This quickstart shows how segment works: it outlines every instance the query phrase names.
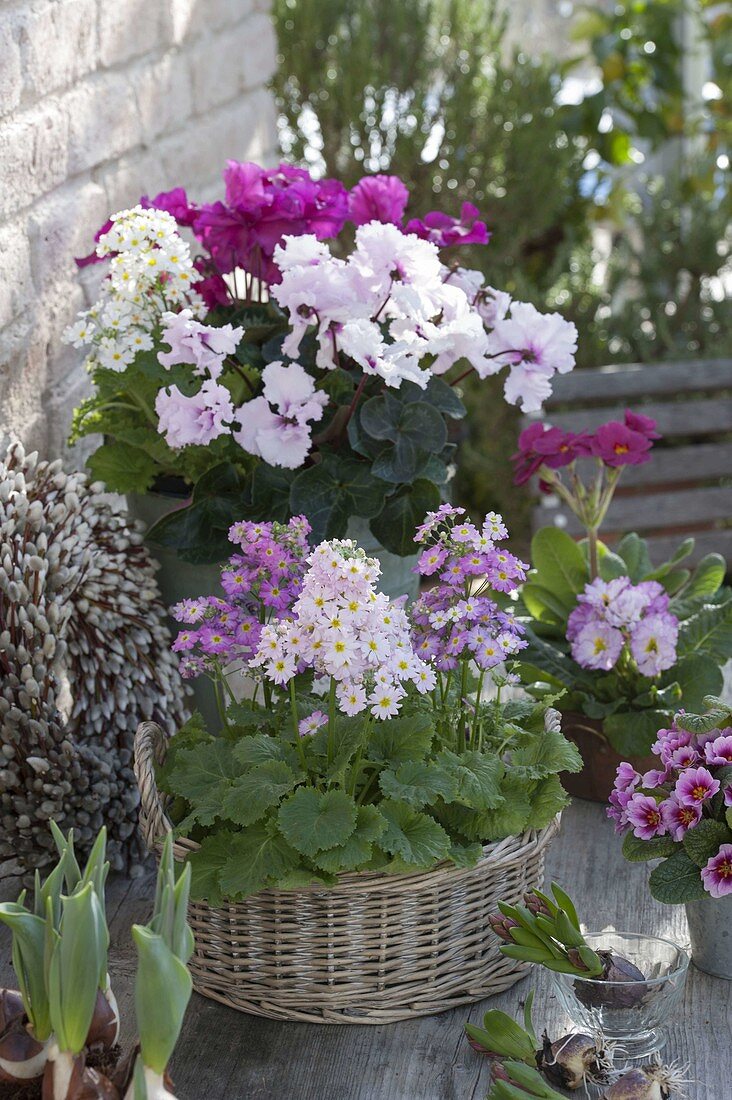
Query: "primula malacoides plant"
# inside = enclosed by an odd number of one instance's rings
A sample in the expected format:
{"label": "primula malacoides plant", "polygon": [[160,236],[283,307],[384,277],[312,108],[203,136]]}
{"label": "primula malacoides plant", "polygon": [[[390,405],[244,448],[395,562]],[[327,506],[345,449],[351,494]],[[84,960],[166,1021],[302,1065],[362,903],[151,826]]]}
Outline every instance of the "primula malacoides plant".
{"label": "primula malacoides plant", "polygon": [[722,586],[727,566],[720,554],[707,554],[692,572],[682,567],[694,547],[694,539],[685,539],[669,561],[653,566],[645,540],[630,532],[611,549],[600,540],[600,530],[625,467],[652,461],[652,447],[659,437],[654,420],[627,409],[623,422],[611,421],[591,432],[569,433],[537,421],[522,433],[515,459],[517,484],[526,484],[535,474],[544,490],[558,494],[584,526],[587,536],[577,543],[560,527],[542,527],[532,539],[532,569],[522,589],[519,616],[529,642],[522,656],[521,675],[525,685],[540,682],[567,689],[561,709],[602,721],[602,732],[619,753],[640,756],[648,753],[659,726],[670,722],[677,708],[700,709],[704,695],[721,691],[721,667],[729,657],[724,628],[732,619],[732,592]]}
{"label": "primula malacoides plant", "polygon": [[[566,802],[557,772],[579,768],[579,757],[558,730],[544,728],[547,700],[503,703],[500,690],[513,678],[503,667],[522,647],[521,628],[499,604],[520,583],[525,567],[500,544],[507,534],[499,516],[488,516],[480,527],[465,520],[463,511],[444,504],[418,528],[419,571],[435,584],[411,610],[378,592],[379,564],[350,540],[330,540],[307,547],[308,523],[297,517],[287,524],[238,521],[229,534],[238,547],[222,571],[223,597],[184,601],[175,612],[184,625],[175,644],[187,675],[206,673],[217,682],[224,726],[222,736],[214,738],[195,719],[173,738],[159,779],[165,792],[175,796],[176,828],[201,844],[191,857],[193,894],[215,904],[267,888],[334,882],[340,872],[366,870],[420,870],[446,859],[467,867],[480,858],[483,843],[547,824]],[[235,702],[237,672],[249,679],[249,699]],[[489,676],[496,698],[483,698],[484,677]]]}
{"label": "primula malacoides plant", "polygon": [[345,536],[350,517],[364,517],[381,543],[399,555],[411,551],[410,529],[440,502],[441,488],[451,477],[455,447],[449,437],[449,422],[465,415],[458,384],[471,371],[483,378],[506,369],[505,399],[533,411],[550,395],[553,375],[573,369],[577,330],[557,314],[546,315],[485,284],[478,272],[461,268],[452,250],[464,244],[488,244],[489,234],[476,209],[465,203],[459,219],[435,211],[423,218],[406,218],[407,189],[396,177],[366,177],[349,193],[337,180],[312,180],[306,171],[284,165],[272,171],[230,161],[224,173],[225,200],[198,206],[179,187],[117,214],[98,232],[96,251],[80,263],[107,265],[98,301],[66,333],[70,342],[85,349],[96,392],[76,413],[74,435],[101,433],[107,438],[89,461],[94,474],[120,493],[166,488],[191,501],[159,523],[154,537],[196,561],[223,560],[228,527],[237,519],[285,521],[298,513],[310,515],[316,542]]}
{"label": "primula malacoides plant", "polygon": [[620,764],[607,814],[616,822],[616,831],[626,834],[622,848],[628,860],[664,859],[651,873],[649,883],[652,894],[662,902],[680,903],[705,897],[722,898],[732,893],[732,709],[718,698],[706,697],[706,713],[698,715],[680,712],[671,727],[660,729],[652,750],[658,757],[658,766],[640,774],[630,763]]}

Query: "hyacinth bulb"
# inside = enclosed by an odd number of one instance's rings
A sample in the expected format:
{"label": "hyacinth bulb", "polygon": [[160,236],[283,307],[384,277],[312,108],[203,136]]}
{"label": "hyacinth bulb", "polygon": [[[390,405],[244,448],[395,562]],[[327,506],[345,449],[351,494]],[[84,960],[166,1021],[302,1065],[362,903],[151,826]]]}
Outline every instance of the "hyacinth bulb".
{"label": "hyacinth bulb", "polygon": [[683,1087],[688,1081],[683,1075],[683,1068],[675,1065],[670,1066],[654,1063],[629,1070],[614,1082],[601,1096],[599,1100],[669,1100],[673,1096],[680,1097],[684,1096]]}
{"label": "hyacinth bulb", "polygon": [[119,1090],[106,1076],[86,1065],[84,1053],[74,1056],[70,1052],[60,1051],[54,1042],[50,1049],[42,1084],[42,1100],[120,1100]]}
{"label": "hyacinth bulb", "polygon": [[[640,1003],[646,995],[645,975],[630,961],[609,951],[598,952],[603,964],[603,974],[595,981],[585,981],[579,979],[573,984],[576,997],[585,1007],[615,1009],[631,1008]],[[611,984],[605,987],[600,983],[625,983],[621,985]]]}
{"label": "hyacinth bulb", "polygon": [[18,991],[4,989],[0,991],[0,1082],[21,1083],[42,1077],[47,1057],[47,1044],[38,1042],[29,1031],[21,996]]}
{"label": "hyacinth bulb", "polygon": [[613,1065],[612,1051],[606,1048],[601,1032],[595,1036],[582,1033],[568,1034],[553,1042],[544,1031],[542,1048],[536,1054],[537,1066],[552,1084],[570,1090],[574,1090],[589,1083],[600,1084],[609,1080]]}
{"label": "hyacinth bulb", "polygon": [[118,1042],[120,1024],[119,1013],[116,999],[108,984],[105,991],[98,991],[92,1020],[88,1034],[86,1044],[88,1048],[101,1047],[105,1049],[110,1049]]}

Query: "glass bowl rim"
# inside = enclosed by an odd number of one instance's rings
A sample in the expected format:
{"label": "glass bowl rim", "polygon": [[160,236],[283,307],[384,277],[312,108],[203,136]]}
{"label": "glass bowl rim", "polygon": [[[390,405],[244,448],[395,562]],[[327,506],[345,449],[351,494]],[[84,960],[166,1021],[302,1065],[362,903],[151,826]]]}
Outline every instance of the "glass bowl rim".
{"label": "glass bowl rim", "polygon": [[687,949],[666,937],[617,929],[609,929],[599,932],[583,931],[582,936],[587,937],[615,936],[626,937],[637,940],[653,941],[671,946],[678,954],[678,965],[666,974],[650,978],[644,978],[643,983],[639,981],[612,981],[567,974],[556,971],[551,972],[559,979],[578,981],[591,985],[619,987],[645,985],[654,985],[664,983],[685,974],[688,970],[690,961],[690,955]]}

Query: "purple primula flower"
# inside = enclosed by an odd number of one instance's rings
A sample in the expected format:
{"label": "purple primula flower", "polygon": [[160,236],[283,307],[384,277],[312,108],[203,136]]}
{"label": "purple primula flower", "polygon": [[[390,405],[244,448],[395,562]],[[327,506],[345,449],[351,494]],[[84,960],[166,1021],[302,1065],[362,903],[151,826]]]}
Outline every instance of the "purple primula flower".
{"label": "purple primula flower", "polygon": [[315,710],[308,716],[300,721],[298,725],[298,732],[301,737],[314,734],[318,729],[327,723],[329,717],[325,713],[319,710]]}
{"label": "purple primula flower", "polygon": [[712,741],[705,744],[704,749],[706,763],[710,765],[732,765],[732,728],[726,728],[720,732],[718,736]]}
{"label": "purple primula flower", "polygon": [[654,789],[663,785],[668,779],[668,774],[667,770],[651,769],[643,773],[641,787],[648,789]]}
{"label": "purple primula flower", "polygon": [[634,835],[641,839],[647,840],[666,832],[666,826],[663,821],[660,809],[656,799],[651,796],[638,793],[634,793],[629,800],[625,810],[628,822],[633,828]]}
{"label": "purple primula flower", "polygon": [[676,645],[678,637],[678,621],[674,616],[667,614],[650,615],[637,624],[633,629],[630,641],[630,650],[641,674],[648,677],[654,677],[673,666],[676,661]]}
{"label": "purple primula flower", "polygon": [[602,616],[604,617],[608,610],[631,585],[628,577],[621,577],[606,581],[599,577],[586,585],[583,593],[578,596],[578,603],[586,603]]}
{"label": "purple primula flower", "polygon": [[724,794],[724,803],[725,807],[732,807],[732,784],[728,784],[724,789],[723,796]]}
{"label": "purple primula flower", "polygon": [[676,795],[672,794],[668,799],[661,803],[660,810],[664,824],[672,839],[676,842],[680,842],[687,831],[692,828],[701,820],[702,810],[700,805],[688,805],[681,802]]}
{"label": "purple primula flower", "polygon": [[716,855],[711,857],[701,872],[702,881],[705,889],[713,898],[720,898],[732,894],[732,844],[723,844]]}
{"label": "purple primula flower", "polygon": [[690,768],[681,774],[676,783],[674,793],[682,804],[689,806],[700,805],[715,795],[720,789],[720,782],[711,775],[707,768],[701,766],[696,768]]}
{"label": "purple primula flower", "polygon": [[630,763],[626,762],[621,762],[618,766],[614,786],[615,790],[620,791],[624,791],[631,790],[640,784],[642,777]]}
{"label": "purple primula flower", "polygon": [[581,667],[606,671],[612,669],[616,663],[624,645],[624,638],[622,632],[599,620],[592,620],[579,631],[572,643],[571,651],[574,659]]}

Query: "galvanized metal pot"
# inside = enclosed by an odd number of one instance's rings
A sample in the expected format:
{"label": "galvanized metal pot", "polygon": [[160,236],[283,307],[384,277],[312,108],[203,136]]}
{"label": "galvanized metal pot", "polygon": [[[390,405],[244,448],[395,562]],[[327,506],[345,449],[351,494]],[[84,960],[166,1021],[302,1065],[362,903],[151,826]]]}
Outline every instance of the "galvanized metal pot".
{"label": "galvanized metal pot", "polygon": [[695,966],[706,973],[732,981],[732,894],[720,899],[708,898],[686,903],[685,907],[690,933],[692,960]]}

